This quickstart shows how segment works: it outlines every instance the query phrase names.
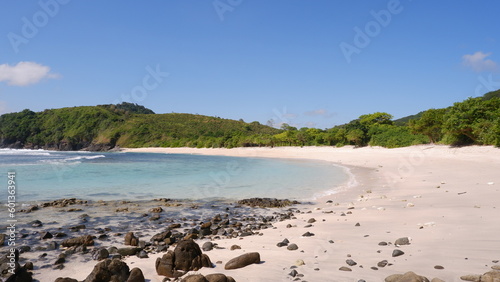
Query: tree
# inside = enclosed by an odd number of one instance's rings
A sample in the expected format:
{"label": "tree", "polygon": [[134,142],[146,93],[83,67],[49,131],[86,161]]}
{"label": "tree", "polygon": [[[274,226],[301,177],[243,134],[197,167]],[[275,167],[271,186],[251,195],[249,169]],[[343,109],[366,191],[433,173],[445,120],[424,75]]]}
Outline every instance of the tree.
{"label": "tree", "polygon": [[372,114],[361,115],[359,118],[360,123],[365,126],[369,127],[375,124],[387,124],[391,125],[393,124],[392,120],[393,116],[387,113],[383,112],[376,112]]}
{"label": "tree", "polygon": [[495,134],[492,129],[493,125],[500,116],[500,98],[495,98],[485,101],[480,98],[470,98],[462,102],[455,103],[444,116],[443,133],[447,134],[448,140],[447,138],[448,143],[457,144],[469,144],[474,143],[483,144],[487,144],[493,140],[490,135]]}
{"label": "tree", "polygon": [[349,142],[353,142],[356,146],[361,146],[363,145],[363,141],[365,137],[365,133],[360,129],[359,128],[357,129],[353,129],[347,132],[346,137]]}
{"label": "tree", "polygon": [[431,143],[435,143],[441,140],[443,136],[442,129],[444,121],[444,116],[447,110],[445,109],[430,109],[424,112],[423,112],[421,117],[417,120],[409,120],[409,127],[413,133],[426,135]]}

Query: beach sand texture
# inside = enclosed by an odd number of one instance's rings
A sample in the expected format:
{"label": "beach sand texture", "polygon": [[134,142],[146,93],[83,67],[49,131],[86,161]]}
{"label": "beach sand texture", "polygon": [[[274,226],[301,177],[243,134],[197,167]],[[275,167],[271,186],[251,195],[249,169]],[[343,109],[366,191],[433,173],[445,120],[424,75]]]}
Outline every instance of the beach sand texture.
{"label": "beach sand texture", "polygon": [[[225,249],[216,249],[205,252],[213,262],[222,261],[213,268],[203,268],[195,273],[201,274],[222,273],[231,276],[237,281],[290,281],[298,277],[304,281],[383,281],[388,275],[412,271],[429,279],[439,278],[445,281],[460,281],[461,275],[486,273],[500,258],[500,150],[493,147],[472,146],[460,148],[432,145],[425,145],[394,149],[371,147],[358,148],[308,147],[246,148],[224,149],[157,148],[125,149],[129,152],[175,153],[253,157],[306,159],[327,161],[348,167],[355,179],[342,192],[317,198],[314,205],[299,205],[300,213],[295,214],[296,218],[276,223],[274,229],[261,230],[262,236],[252,236],[236,239],[224,239],[212,241]],[[92,261],[87,263],[68,262],[63,270],[34,270],[35,278],[41,281],[53,281],[58,277],[70,277],[82,280],[91,272],[96,262]],[[124,260],[131,268],[140,267],[147,281],[163,281],[164,277],[156,275],[155,260],[164,254],[150,254],[148,260],[130,256]],[[235,270],[224,270],[224,264],[232,258],[248,252],[259,252],[262,263]],[[275,245],[285,239],[299,246],[296,251]],[[408,236],[411,240],[409,245],[395,246],[395,240]],[[294,278],[288,274],[299,259],[305,263],[294,268],[299,275]],[[392,252],[397,249],[405,253],[393,258]],[[230,251],[231,245],[240,245],[241,249]],[[208,240],[197,240],[200,246]],[[352,271],[338,270],[345,266]],[[307,231],[314,236],[303,236]]]}

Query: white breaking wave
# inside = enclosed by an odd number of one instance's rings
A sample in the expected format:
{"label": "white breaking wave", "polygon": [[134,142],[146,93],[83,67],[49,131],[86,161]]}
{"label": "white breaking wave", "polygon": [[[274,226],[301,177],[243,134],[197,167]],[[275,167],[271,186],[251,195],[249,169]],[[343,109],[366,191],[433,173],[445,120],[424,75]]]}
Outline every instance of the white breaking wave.
{"label": "white breaking wave", "polygon": [[101,158],[105,158],[105,156],[103,155],[97,155],[93,156],[80,156],[68,158],[64,159],[64,161],[68,161],[83,160],[81,159],[85,160],[88,160]]}
{"label": "white breaking wave", "polygon": [[42,156],[49,156],[51,155],[50,151],[43,150],[39,150],[19,149],[0,149],[0,155],[23,155]]}

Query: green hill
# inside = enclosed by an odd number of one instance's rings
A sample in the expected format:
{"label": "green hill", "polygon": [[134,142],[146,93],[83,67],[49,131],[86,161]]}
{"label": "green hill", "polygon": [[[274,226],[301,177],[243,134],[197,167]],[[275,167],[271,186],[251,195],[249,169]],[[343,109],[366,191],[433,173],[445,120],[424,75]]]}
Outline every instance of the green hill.
{"label": "green hill", "polygon": [[500,89],[476,98],[471,98],[442,109],[431,109],[395,121],[391,114],[379,112],[363,115],[349,123],[324,130],[313,128],[297,128],[284,123],[281,130],[262,125],[258,122],[246,123],[246,122],[199,115],[174,113],[168,114],[157,114],[141,105],[126,103],[115,105],[106,105],[53,109],[35,113],[29,110],[0,116],[0,148],[21,148],[63,150],[108,150],[117,146],[124,147],[223,147],[227,148],[257,146],[342,146],[346,145],[365,146],[381,146],[391,148],[430,143],[458,145],[491,145],[500,146]]}
{"label": "green hill", "polygon": [[281,131],[255,122],[251,123],[192,114],[156,114],[152,111],[141,106],[127,103],[116,105],[87,106],[46,110],[38,113],[27,110],[17,113],[5,114],[0,117],[0,147],[25,148],[39,148],[61,150],[108,150],[116,146],[129,147],[163,146],[174,147],[184,146],[199,147],[216,147],[259,146],[260,136],[277,134]]}

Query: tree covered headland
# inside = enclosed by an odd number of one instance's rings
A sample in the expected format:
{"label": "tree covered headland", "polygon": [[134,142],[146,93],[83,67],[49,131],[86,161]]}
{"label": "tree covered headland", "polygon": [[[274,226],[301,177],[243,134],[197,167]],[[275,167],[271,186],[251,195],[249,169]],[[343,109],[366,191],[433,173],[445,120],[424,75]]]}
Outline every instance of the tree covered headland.
{"label": "tree covered headland", "polygon": [[199,115],[174,113],[168,114],[158,114],[140,105],[129,103],[56,109],[34,112],[29,110],[0,116],[0,147],[65,150],[108,150],[117,146],[128,147],[222,147],[226,148],[260,146],[342,146],[346,145],[365,146],[381,146],[391,148],[430,143],[457,145],[491,145],[500,146],[500,89],[477,98],[470,98],[445,109],[432,109],[398,120],[393,120],[393,116],[387,113],[379,112],[363,115],[349,123],[324,130],[315,128],[296,128],[285,123],[278,129],[263,125],[258,122],[246,122]]}

